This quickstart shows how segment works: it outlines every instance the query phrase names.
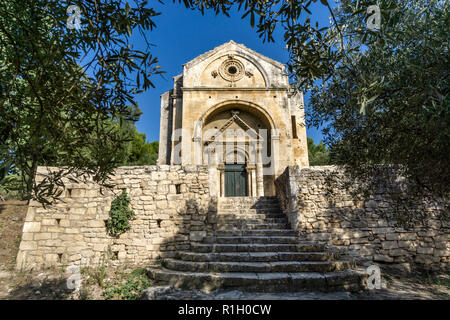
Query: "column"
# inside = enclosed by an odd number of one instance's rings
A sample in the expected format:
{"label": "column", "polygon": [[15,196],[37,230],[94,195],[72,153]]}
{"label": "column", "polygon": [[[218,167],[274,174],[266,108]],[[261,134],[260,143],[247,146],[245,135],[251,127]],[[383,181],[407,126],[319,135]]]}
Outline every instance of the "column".
{"label": "column", "polygon": [[211,159],[209,158],[210,154],[205,150],[208,157],[208,159],[203,159],[202,141],[201,137],[195,137],[192,139],[193,143],[194,152],[193,157],[194,155],[193,164],[196,165],[204,165],[205,160],[209,161],[208,162],[208,165],[210,165],[210,163]]}
{"label": "column", "polygon": [[263,170],[262,155],[262,147],[260,143],[259,143],[257,147],[257,155],[256,174],[257,196],[260,197],[264,196]]}
{"label": "column", "polygon": [[209,153],[208,151],[208,163],[209,181],[210,195],[211,197],[215,197],[219,196],[220,192],[220,183],[219,185],[218,181],[220,178],[217,166],[217,159],[216,154],[211,149]]}
{"label": "column", "polygon": [[248,165],[247,168],[249,180],[249,196],[256,197],[256,166],[254,165]]}
{"label": "column", "polygon": [[225,167],[223,164],[219,164],[221,165],[218,165],[219,176],[219,180],[218,183],[220,187],[219,197],[225,197],[225,177],[224,173],[225,171]]}
{"label": "column", "polygon": [[172,90],[171,90],[161,95],[161,106],[160,129],[160,138],[158,158],[158,164],[170,164],[171,145],[172,119],[171,113],[172,111],[172,105],[171,98]]}

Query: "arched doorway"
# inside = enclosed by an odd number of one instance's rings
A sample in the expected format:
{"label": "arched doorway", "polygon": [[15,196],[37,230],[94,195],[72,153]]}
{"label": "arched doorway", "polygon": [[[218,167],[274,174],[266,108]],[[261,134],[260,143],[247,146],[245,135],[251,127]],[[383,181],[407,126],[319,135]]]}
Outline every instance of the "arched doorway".
{"label": "arched doorway", "polygon": [[209,160],[218,170],[219,196],[226,197],[249,196],[264,196],[264,179],[263,170],[264,161],[271,162],[271,137],[272,127],[271,122],[261,110],[250,105],[235,102],[220,106],[208,113],[202,122],[202,136],[203,154],[208,154]]}

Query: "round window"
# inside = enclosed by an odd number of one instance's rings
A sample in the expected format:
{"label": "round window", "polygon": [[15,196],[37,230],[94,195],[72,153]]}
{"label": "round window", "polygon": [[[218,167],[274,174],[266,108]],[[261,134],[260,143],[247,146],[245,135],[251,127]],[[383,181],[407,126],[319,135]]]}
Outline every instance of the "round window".
{"label": "round window", "polygon": [[231,66],[228,68],[228,72],[233,75],[237,73],[237,68],[235,66]]}
{"label": "round window", "polygon": [[243,64],[240,61],[233,58],[228,58],[230,59],[225,60],[220,66],[218,71],[220,75],[224,80],[232,82],[235,82],[239,80],[243,77],[245,73],[245,69]]}

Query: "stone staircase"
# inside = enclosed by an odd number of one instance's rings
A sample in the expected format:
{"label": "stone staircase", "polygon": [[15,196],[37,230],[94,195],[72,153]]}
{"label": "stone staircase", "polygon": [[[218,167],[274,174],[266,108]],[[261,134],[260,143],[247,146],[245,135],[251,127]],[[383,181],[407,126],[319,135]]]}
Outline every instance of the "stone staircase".
{"label": "stone staircase", "polygon": [[350,269],[351,265],[349,261],[339,260],[338,255],[326,251],[324,245],[302,242],[291,228],[286,217],[282,213],[276,197],[235,197],[219,199],[217,218],[214,235],[205,237],[202,242],[191,242],[191,251],[178,252],[175,258],[163,259],[163,269],[149,269],[149,276],[157,282],[164,282],[177,287],[208,290],[221,289],[237,289],[252,292],[342,291],[357,291],[364,288],[364,274]]}

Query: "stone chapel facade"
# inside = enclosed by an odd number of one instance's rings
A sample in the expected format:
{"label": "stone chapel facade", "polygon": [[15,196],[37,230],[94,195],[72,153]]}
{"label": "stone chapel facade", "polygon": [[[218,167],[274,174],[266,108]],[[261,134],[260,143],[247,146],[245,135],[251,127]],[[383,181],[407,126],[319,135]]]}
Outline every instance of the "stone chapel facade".
{"label": "stone chapel facade", "polygon": [[[261,288],[265,291],[309,289],[330,290],[348,290],[361,284],[362,279],[357,272],[349,272],[349,261],[403,264],[416,263],[430,269],[450,270],[450,222],[444,218],[448,210],[448,200],[417,196],[408,209],[426,212],[427,218],[406,229],[397,225],[394,213],[399,210],[390,193],[397,191],[404,178],[390,166],[384,166],[386,181],[370,194],[356,198],[345,186],[345,182],[358,183],[339,166],[309,166],[302,94],[291,92],[284,65],[231,41],[197,57],[183,66],[183,74],[174,77],[174,88],[161,96],[161,116],[159,165],[118,167],[108,181],[112,188],[106,188],[94,182],[91,176],[70,176],[63,179],[60,199],[45,207],[33,199],[29,204],[16,261],[16,269],[40,269],[48,267],[84,266],[98,267],[107,262],[113,265],[146,263],[162,260],[165,270],[151,271],[153,279],[177,285],[221,286],[229,288]],[[135,214],[128,231],[118,237],[110,235],[106,223],[111,217],[111,204],[125,189],[130,199],[130,208]],[[36,177],[37,184],[60,167],[38,167]],[[336,260],[337,252],[347,261]],[[344,183],[333,184],[330,192],[330,180]]]}
{"label": "stone chapel facade", "polygon": [[218,182],[211,187],[217,187],[211,193],[220,197],[231,196],[266,196],[275,194],[274,181],[289,165],[308,166],[308,157],[303,97],[302,93],[296,93],[291,89],[284,65],[233,41],[230,41],[203,54],[183,65],[183,73],[174,77],[174,88],[161,96],[161,113],[159,155],[158,165],[209,165],[212,178]]}

